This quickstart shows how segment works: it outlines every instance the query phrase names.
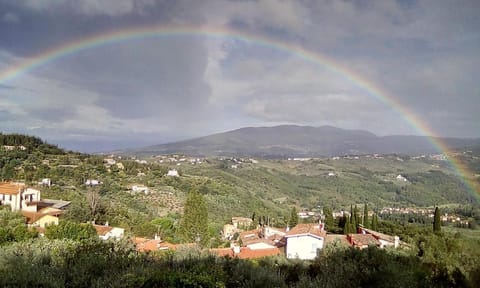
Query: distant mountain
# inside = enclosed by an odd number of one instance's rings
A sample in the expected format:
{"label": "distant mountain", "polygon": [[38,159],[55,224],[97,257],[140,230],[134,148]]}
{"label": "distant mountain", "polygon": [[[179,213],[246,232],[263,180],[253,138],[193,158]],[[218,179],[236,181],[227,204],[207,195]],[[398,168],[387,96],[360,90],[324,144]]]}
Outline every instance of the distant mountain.
{"label": "distant mountain", "polygon": [[[128,154],[146,155],[163,154],[181,154],[201,156],[250,156],[270,158],[287,157],[310,157],[377,153],[382,154],[389,154],[393,153],[411,155],[434,153],[438,152],[432,143],[432,139],[424,136],[388,136],[380,137],[370,132],[361,130],[347,130],[329,126],[314,127],[308,126],[284,125],[271,127],[249,127],[178,142],[158,145],[124,151]],[[480,145],[480,139],[445,138],[441,139],[436,138],[435,141],[440,140],[455,149],[478,145]]]}

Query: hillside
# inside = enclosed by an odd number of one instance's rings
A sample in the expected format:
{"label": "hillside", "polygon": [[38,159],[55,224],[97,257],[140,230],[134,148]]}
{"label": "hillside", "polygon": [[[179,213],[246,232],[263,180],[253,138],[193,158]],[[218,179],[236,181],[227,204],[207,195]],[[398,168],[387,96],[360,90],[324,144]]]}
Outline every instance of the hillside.
{"label": "hillside", "polygon": [[[3,180],[21,181],[33,186],[38,186],[41,179],[49,177],[54,185],[40,187],[44,198],[60,199],[73,202],[64,218],[82,222],[90,220],[93,215],[99,223],[108,222],[125,228],[140,235],[152,236],[158,228],[158,221],[167,221],[172,228],[181,217],[186,194],[195,188],[206,198],[212,230],[216,231],[233,216],[268,215],[279,225],[284,224],[292,207],[303,208],[311,210],[327,205],[337,210],[344,209],[355,203],[368,203],[374,210],[387,206],[429,206],[445,204],[478,205],[477,196],[467,189],[446,161],[435,157],[420,158],[394,155],[317,158],[308,161],[226,158],[222,157],[192,158],[181,156],[175,160],[172,156],[135,158],[113,156],[108,159],[102,156],[67,152],[49,154],[41,151],[39,147],[29,153],[22,150],[0,150],[0,166]],[[458,153],[459,160],[469,166],[474,175],[480,175],[479,154],[475,151]],[[91,190],[97,191],[100,199],[98,207],[92,212],[86,198]],[[131,191],[134,185],[145,185],[149,190],[148,194]],[[94,188],[85,185],[86,179],[97,179],[102,183]],[[173,168],[179,171],[180,177],[166,176],[168,170]],[[408,181],[400,181],[396,178],[401,173]],[[366,137],[371,137],[362,132],[358,132]]]}
{"label": "hillside", "polygon": [[[327,126],[318,127],[287,125],[271,127],[249,127],[194,139],[125,151],[126,154],[143,155],[168,154],[180,154],[204,156],[251,156],[267,158],[310,157],[345,155],[382,154],[397,154],[412,155],[438,153],[428,137],[420,136],[389,136],[379,137],[369,131],[355,130],[348,130]],[[476,145],[480,145],[480,139],[444,138],[446,139],[437,139],[455,149]]]}

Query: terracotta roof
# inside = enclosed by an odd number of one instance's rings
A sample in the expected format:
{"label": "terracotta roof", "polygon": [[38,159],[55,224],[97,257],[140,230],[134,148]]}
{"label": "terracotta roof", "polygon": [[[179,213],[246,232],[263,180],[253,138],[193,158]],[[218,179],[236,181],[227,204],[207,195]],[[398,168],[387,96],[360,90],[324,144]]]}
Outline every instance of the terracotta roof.
{"label": "terracotta roof", "polygon": [[6,182],[2,182],[1,184],[0,182],[0,194],[11,195],[15,195],[25,189],[25,184],[21,183]]}
{"label": "terracotta roof", "polygon": [[98,235],[103,236],[104,236],[114,228],[110,226],[97,225],[93,225],[96,230]]}
{"label": "terracotta roof", "polygon": [[232,248],[221,248],[209,249],[210,252],[217,255],[221,257],[237,257],[241,259],[251,259],[260,258],[279,255],[281,253],[280,249],[276,248],[257,249],[253,250],[247,247],[240,247],[240,253],[235,254]]}
{"label": "terracotta roof", "polygon": [[391,242],[395,242],[395,236],[393,236],[385,234],[372,230],[365,228],[362,227],[361,230],[365,231],[365,233],[373,235],[375,238],[380,239]]}
{"label": "terracotta roof", "polygon": [[46,213],[37,212],[25,211],[21,211],[21,212],[24,217],[26,217],[27,224],[32,224],[37,221],[43,217],[48,215],[56,217],[56,214]]}
{"label": "terracotta roof", "polygon": [[311,235],[315,237],[321,237],[325,238],[326,236],[326,231],[320,229],[318,225],[319,224],[307,223],[301,223],[303,224],[298,224],[289,231],[287,232],[285,237],[299,236],[304,235]]}
{"label": "terracotta roof", "polygon": [[348,236],[350,240],[350,243],[354,246],[362,247],[363,246],[376,245],[380,245],[380,243],[373,235],[369,234],[349,234]]}
{"label": "terracotta roof", "polygon": [[347,235],[339,234],[327,234],[325,240],[325,244],[328,244],[338,242],[341,244],[350,245],[350,243],[348,240]]}
{"label": "terracotta roof", "polygon": [[163,242],[160,240],[136,237],[134,240],[136,247],[137,251],[144,252],[152,251],[165,250],[175,250],[180,246],[191,246],[191,244],[176,245],[168,242]]}

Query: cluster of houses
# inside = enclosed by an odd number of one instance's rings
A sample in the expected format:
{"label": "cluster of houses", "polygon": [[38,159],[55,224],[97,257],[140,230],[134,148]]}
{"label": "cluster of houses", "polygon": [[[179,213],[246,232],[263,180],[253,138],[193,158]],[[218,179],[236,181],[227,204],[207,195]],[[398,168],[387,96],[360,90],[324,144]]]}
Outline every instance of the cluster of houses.
{"label": "cluster of houses", "polygon": [[[402,244],[397,236],[391,236],[368,229],[364,228],[359,228],[357,233],[345,235],[335,234],[329,234],[324,228],[323,223],[302,223],[290,228],[277,228],[266,225],[260,226],[254,229],[250,229],[252,222],[251,218],[237,217],[232,217],[232,223],[224,225],[222,233],[224,238],[232,243],[229,248],[217,248],[209,249],[210,253],[221,256],[237,257],[241,259],[252,259],[279,255],[291,259],[311,260],[316,258],[318,254],[327,244],[332,243],[363,249],[372,245],[380,248],[391,247],[397,248]],[[138,251],[144,252],[151,251],[157,251],[176,250],[182,247],[187,247],[195,246],[195,243],[175,245],[161,240],[158,236],[155,239],[135,238],[135,243]]]}
{"label": "cluster of houses", "polygon": [[[70,204],[70,202],[61,200],[51,199],[41,199],[41,191],[37,189],[30,187],[23,183],[17,182],[2,182],[0,185],[0,205],[5,206],[10,206],[12,212],[20,212],[25,218],[25,222],[28,227],[35,229],[43,236],[45,229],[48,225],[59,225],[59,218]],[[118,239],[124,237],[124,228],[110,227],[107,222],[105,225],[93,225],[97,232],[99,238],[106,240],[112,238]],[[45,185],[50,185],[50,181],[43,181],[39,182]]]}
{"label": "cluster of houses", "polygon": [[28,149],[25,146],[21,145],[16,146],[10,145],[2,145],[1,148],[6,151],[10,151],[19,150],[24,151]]}

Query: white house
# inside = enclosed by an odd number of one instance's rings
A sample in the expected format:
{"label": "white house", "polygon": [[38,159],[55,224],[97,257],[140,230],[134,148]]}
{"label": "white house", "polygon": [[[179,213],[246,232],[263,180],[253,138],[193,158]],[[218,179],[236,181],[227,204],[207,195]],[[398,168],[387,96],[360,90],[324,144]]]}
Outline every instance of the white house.
{"label": "white house", "polygon": [[96,186],[101,184],[102,183],[98,180],[94,179],[87,179],[85,183],[85,185],[90,186]]}
{"label": "white house", "polygon": [[50,187],[51,185],[51,179],[49,178],[44,178],[38,183],[41,185]]}
{"label": "white house", "polygon": [[132,191],[135,192],[142,192],[147,195],[148,193],[149,195],[149,188],[143,185],[133,185],[132,187]]}
{"label": "white house", "polygon": [[125,229],[117,227],[112,227],[108,225],[108,223],[104,224],[106,225],[93,225],[96,230],[98,235],[100,239],[104,240],[113,239],[119,239],[123,238],[125,230]]}
{"label": "white house", "polygon": [[316,258],[318,250],[323,248],[326,236],[326,233],[323,229],[323,224],[299,224],[294,227],[285,235],[286,241],[286,257],[290,259],[298,258],[304,260],[311,260]]}
{"label": "white house", "polygon": [[40,191],[32,188],[27,188],[25,184],[21,183],[9,182],[0,183],[0,205],[10,205],[12,211],[18,211],[22,210],[29,211],[37,211],[37,204],[40,200]]}
{"label": "white house", "polygon": [[391,247],[397,248],[401,245],[400,240],[398,236],[393,236],[385,234],[369,229],[361,227],[360,228],[360,233],[365,234],[369,234],[373,236],[379,243],[379,248]]}
{"label": "white house", "polygon": [[175,177],[179,177],[179,174],[177,170],[176,169],[172,169],[168,171],[167,176]]}
{"label": "white house", "polygon": [[399,181],[407,182],[407,179],[403,176],[400,174],[395,178]]}

